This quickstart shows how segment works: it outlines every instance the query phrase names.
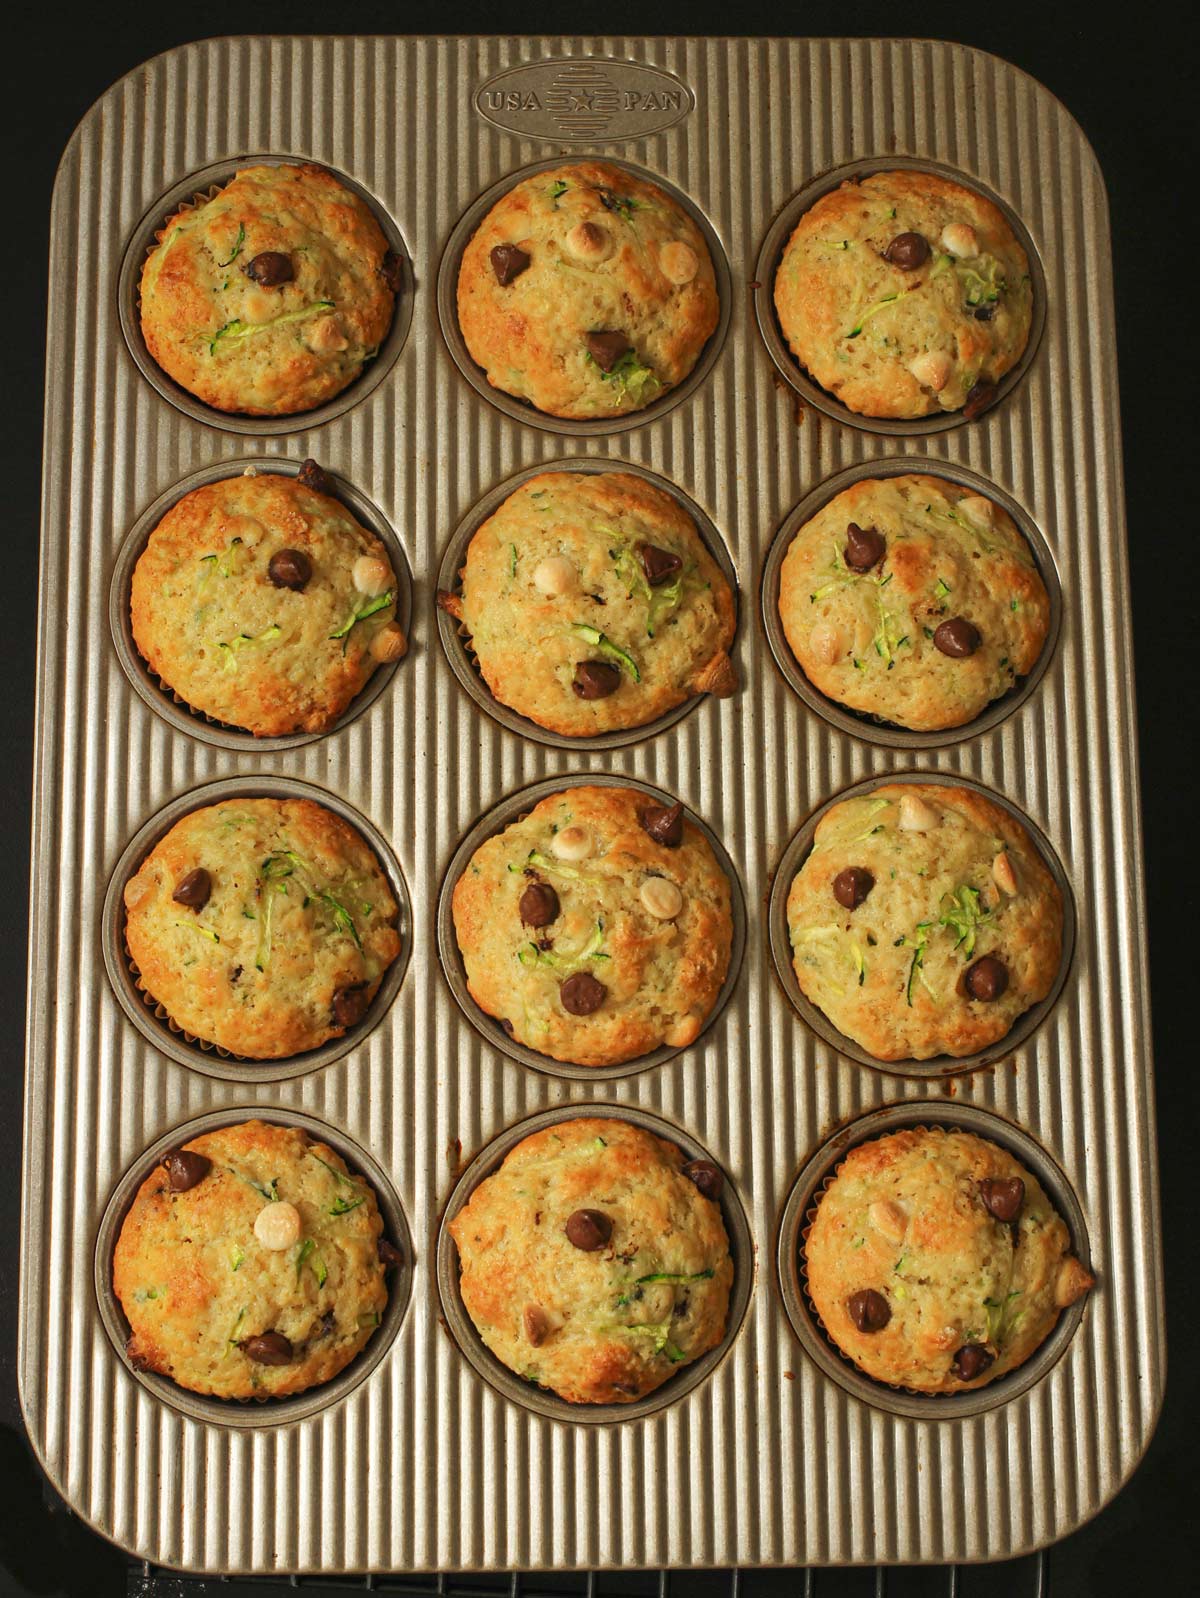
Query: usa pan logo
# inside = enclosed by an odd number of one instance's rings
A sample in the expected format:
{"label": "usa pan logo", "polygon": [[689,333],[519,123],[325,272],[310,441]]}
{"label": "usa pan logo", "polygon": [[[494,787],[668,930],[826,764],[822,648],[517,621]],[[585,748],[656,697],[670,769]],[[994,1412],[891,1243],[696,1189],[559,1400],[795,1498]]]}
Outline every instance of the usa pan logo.
{"label": "usa pan logo", "polygon": [[527,137],[539,137],[556,141],[618,142],[662,131],[684,118],[695,106],[693,91],[671,74],[646,64],[602,58],[556,60],[518,66],[493,76],[476,91],[475,107],[488,121],[505,130]]}

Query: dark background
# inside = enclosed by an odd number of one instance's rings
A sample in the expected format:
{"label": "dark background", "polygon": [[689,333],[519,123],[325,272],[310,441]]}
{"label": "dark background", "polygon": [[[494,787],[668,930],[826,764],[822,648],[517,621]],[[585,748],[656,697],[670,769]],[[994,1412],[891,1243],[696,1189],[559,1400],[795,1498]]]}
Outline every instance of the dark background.
{"label": "dark background", "polygon": [[[5,513],[2,587],[4,692],[0,694],[0,807],[8,835],[0,856],[0,912],[5,954],[0,970],[0,1036],[8,1042],[0,1083],[0,1506],[0,1595],[125,1593],[128,1562],[53,1504],[25,1442],[16,1395],[15,1360],[21,1113],[35,632],[37,615],[54,612],[54,594],[36,594],[48,219],[55,166],[77,121],[110,83],[152,55],[189,40],[229,33],[396,33],[426,26],[439,33],[723,33],[940,37],[990,50],[1035,75],[1064,101],[1094,145],[1108,184],[1112,210],[1119,362],[1134,610],[1171,1358],[1165,1413],[1145,1461],[1129,1487],[1098,1518],[1055,1549],[1051,1562],[1053,1598],[1200,1591],[1200,1556],[1191,1561],[1197,1505],[1194,1429],[1197,1420],[1195,1220],[1195,1042],[1180,1053],[1195,999],[1195,676],[1200,637],[1192,594],[1198,496],[1178,480],[1196,449],[1195,206],[1182,181],[1196,155],[1196,32],[1183,36],[1178,14],[1152,5],[1119,12],[1052,6],[810,5],[681,3],[448,4],[415,14],[394,5],[293,3],[268,10],[212,0],[198,9],[158,8],[121,15],[90,7],[86,24],[51,4],[8,22],[4,36],[6,149],[2,365],[7,401],[0,436]],[[1016,1569],[987,1583],[998,1594],[1029,1590]],[[802,1590],[774,1579],[769,1591]]]}

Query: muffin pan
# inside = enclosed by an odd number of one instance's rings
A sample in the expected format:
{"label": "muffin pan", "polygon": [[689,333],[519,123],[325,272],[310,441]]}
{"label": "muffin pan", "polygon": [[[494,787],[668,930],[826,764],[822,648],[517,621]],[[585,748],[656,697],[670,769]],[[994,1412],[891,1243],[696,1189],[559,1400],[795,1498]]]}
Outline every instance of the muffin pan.
{"label": "muffin pan", "polygon": [[727,1178],[719,1200],[734,1266],[725,1335],[720,1344],[644,1398],[627,1404],[578,1405],[528,1382],[506,1367],[484,1344],[463,1303],[459,1283],[458,1251],[447,1227],[481,1181],[494,1172],[521,1140],[550,1125],[583,1117],[627,1121],[675,1144],[691,1159],[713,1159],[713,1154],[684,1130],[636,1108],[599,1102],[581,1102],[545,1112],[507,1129],[472,1160],[453,1189],[442,1216],[437,1239],[437,1281],[446,1327],[472,1367],[507,1399],[533,1413],[570,1424],[603,1425],[641,1419],[678,1402],[707,1379],[727,1355],[745,1321],[754,1285],[756,1251],[741,1198]]}
{"label": "muffin pan", "polygon": [[[890,772],[864,780],[828,798],[805,822],[786,849],[774,872],[768,905],[768,934],[776,975],[790,1001],[808,1027],[838,1053],[862,1065],[884,1073],[933,1080],[991,1066],[1015,1053],[1037,1030],[1053,1010],[1068,980],[1075,943],[1076,917],[1070,880],[1050,843],[1035,824],[1001,793],[942,772]],[[879,1060],[839,1030],[801,990],[795,973],[787,919],[787,900],[794,878],[810,854],[817,825],[834,803],[865,794],[884,783],[926,782],[932,778],[945,785],[969,787],[1001,806],[1024,826],[1061,892],[1063,901],[1062,952],[1056,977],[1045,999],[1019,1016],[1006,1036],[982,1051],[961,1057],[938,1056],[928,1060]]]}
{"label": "muffin pan", "polygon": [[[1108,223],[1102,180],[1081,131],[1047,90],[994,58],[949,44],[884,40],[249,38],[189,44],[153,59],[109,90],[82,121],[59,170],[52,227],[18,1381],[30,1434],[51,1478],[83,1519],[144,1560],[216,1572],[459,1570],[959,1561],[1012,1557],[1062,1536],[1104,1507],[1141,1459],[1162,1398],[1163,1325],[1127,572],[1115,379]],[[650,1120],[724,1169],[739,1285],[724,1350],[660,1391],[645,1414],[587,1415],[508,1388],[458,1314],[441,1217],[535,1118],[592,1108]],[[182,1130],[256,1115],[311,1125],[344,1151],[412,1230],[412,1295],[342,1378],[295,1401],[207,1408],[126,1368],[108,1282],[111,1236],[137,1174]],[[978,784],[1029,819],[1076,920],[1060,993],[986,1056],[896,1077],[866,1065],[789,999],[790,961],[778,974],[780,898],[814,815],[840,791],[898,774]],[[721,1007],[699,1044],[611,1072],[523,1057],[466,999],[442,890],[459,851],[543,794],[580,781],[616,781],[679,797],[727,850],[740,940]],[[697,507],[741,593],[737,693],[621,739],[561,746],[496,712],[434,599],[483,507],[525,473],[570,466],[646,472]],[[1098,1286],[1027,1366],[959,1411],[856,1383],[805,1307],[794,1247],[808,1201],[846,1141],[883,1105],[927,1125],[977,1118],[1039,1171],[1092,1264]],[[196,718],[144,676],[123,632],[124,577],[149,518],[193,482],[245,468],[290,470],[314,456],[380,533],[393,528],[410,574],[414,648],[325,737],[256,741]],[[350,818],[377,850],[401,902],[405,949],[362,1028],[324,1049],[285,1062],[243,1063],[176,1035],[139,996],[121,941],[123,881],[174,816],[231,793],[306,793]],[[1055,599],[1056,629],[1034,677],[964,730],[920,744],[814,701],[789,676],[770,622],[781,529],[855,473],[924,469],[979,486],[1017,514]],[[460,245],[501,187],[576,154],[626,162],[676,192],[709,234],[725,319],[690,380],[644,411],[602,423],[562,423],[487,389],[458,342],[452,291]],[[912,164],[946,168],[999,200],[1029,247],[1038,311],[1027,357],[982,419],[876,424],[829,408],[772,336],[771,270],[796,208],[852,170]],[[186,398],[138,353],[136,274],[172,201],[211,190],[257,150],[323,162],[362,192],[410,267],[390,339],[376,362],[329,407],[279,421],[226,417]]]}
{"label": "muffin pan", "polygon": [[[447,546],[437,574],[437,592],[461,592],[461,574],[473,536],[502,503],[525,482],[545,472],[622,473],[638,476],[674,498],[691,518],[704,545],[729,582],[735,604],[735,633],[728,652],[737,670],[738,593],[736,572],[724,541],[707,514],[678,487],[641,466],[612,459],[578,456],[532,466],[492,488],[464,517]],[[665,714],[639,726],[590,736],[566,736],[542,727],[498,700],[492,693],[480,671],[466,628],[438,605],[437,618],[439,636],[448,660],[461,685],[489,715],[518,735],[562,749],[597,750],[614,748],[651,738],[678,722],[702,702],[704,695],[693,695]]]}
{"label": "muffin pan", "polygon": [[[1026,702],[1051,666],[1062,621],[1063,598],[1054,559],[1039,529],[1019,504],[992,483],[956,463],[941,463],[916,455],[868,461],[849,468],[819,486],[792,510],[771,544],[763,570],[761,593],[763,626],[778,668],[791,686],[810,707],[839,730],[855,737],[896,749],[928,749],[974,737],[1003,722]],[[1001,506],[1012,518],[1029,547],[1049,597],[1050,613],[1046,638],[1032,671],[977,716],[962,726],[933,731],[917,731],[882,721],[839,704],[816,688],[801,667],[788,642],[780,616],[779,603],[782,566],[799,529],[842,491],[863,479],[902,476],[911,474],[934,475],[970,488]]]}
{"label": "muffin pan", "polygon": [[[304,732],[282,736],[258,737],[245,729],[229,726],[191,707],[152,671],[134,641],[131,618],[131,593],[134,570],[155,528],[170,509],[195,488],[250,472],[297,477],[302,463],[293,459],[258,456],[219,462],[197,471],[159,497],[134,523],[120,549],[113,570],[109,599],[109,624],[117,656],[131,684],[144,700],[177,730],[230,750],[256,751],[295,748],[330,734]],[[395,618],[411,642],[411,575],[401,545],[384,517],[358,489],[329,472],[335,498],[349,510],[359,524],[375,534],[385,546],[396,582]],[[330,731],[336,732],[360,715],[387,689],[395,672],[403,668],[404,657],[397,661],[378,665],[358,695]]]}
{"label": "muffin pan", "polygon": [[1027,345],[1019,361],[999,384],[999,395],[989,410],[1001,406],[1035,360],[1046,321],[1047,283],[1038,251],[1019,213],[998,193],[967,171],[941,163],[900,154],[855,160],[820,174],[796,193],[775,218],[762,243],[752,284],[756,317],[762,338],[780,374],[801,399],[835,421],[873,433],[894,437],[911,437],[942,432],[953,427],[970,425],[959,410],[913,419],[870,417],[851,410],[809,376],[792,353],[780,327],[774,301],[775,276],[784,251],[800,219],[819,199],[849,181],[882,171],[905,170],[932,173],[973,190],[998,207],[1027,255],[1033,288],[1033,316]]}

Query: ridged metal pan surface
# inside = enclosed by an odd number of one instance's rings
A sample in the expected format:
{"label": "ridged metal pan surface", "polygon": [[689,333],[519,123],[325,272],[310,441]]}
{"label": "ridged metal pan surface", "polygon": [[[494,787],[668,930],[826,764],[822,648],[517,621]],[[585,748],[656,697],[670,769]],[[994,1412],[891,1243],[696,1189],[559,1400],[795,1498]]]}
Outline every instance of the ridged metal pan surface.
{"label": "ridged metal pan surface", "polygon": [[[1045,89],[999,60],[955,45],[907,41],[590,38],[260,38],[190,44],[154,59],[106,92],[71,139],[55,189],[51,245],[19,1361],[26,1423],[51,1478],[85,1521],[152,1562],[215,1571],[392,1570],[974,1560],[1012,1555],[1059,1538],[1103,1507],[1139,1463],[1162,1401],[1164,1345],[1131,649],[1107,208],[1101,174],[1077,124]],[[741,1327],[703,1379],[652,1414],[586,1426],[514,1403],[476,1371],[439,1320],[438,1227],[465,1164],[528,1117],[598,1099],[674,1126],[725,1168],[744,1208],[755,1275]],[[788,1194],[830,1135],[886,1103],[917,1104],[934,1124],[951,1097],[1032,1137],[1074,1196],[1098,1281],[1059,1359],[1006,1403],[944,1421],[891,1413],[846,1390],[792,1332],[776,1253]],[[174,1127],[232,1111],[302,1118],[379,1168],[412,1236],[412,1299],[377,1361],[285,1424],[232,1425],[164,1397],[129,1371],[112,1341],[94,1274],[109,1199]],[[437,954],[436,901],[453,853],[483,815],[548,777],[622,774],[681,797],[729,851],[747,911],[746,952],[729,1001],[702,1046],[630,1075],[589,1081],[525,1067],[498,1048],[458,1009]],[[917,769],[993,788],[1035,822],[1063,866],[1078,921],[1064,990],[1038,1028],[993,1066],[945,1081],[894,1078],[854,1063],[805,1026],[774,974],[766,918],[772,872],[809,817],[840,789],[873,776]],[[345,1053],[292,1077],[216,1076],[169,1056],[126,1015],[104,973],[104,891],[143,823],[208,783],[303,782],[349,807],[387,842],[410,894],[412,952],[395,1000]],[[740,593],[739,692],[615,748],[553,747],[491,716],[460,683],[435,633],[438,569],[456,529],[501,481],[572,456],[647,469],[697,503],[730,552]],[[312,457],[356,490],[395,532],[412,576],[411,649],[379,693],[328,736],[287,747],[252,747],[163,709],[125,674],[109,622],[109,596],[123,544],[147,509],[198,472]],[[1021,705],[936,748],[879,742],[809,706],[773,661],[759,594],[774,538],[795,507],[837,474],[894,457],[992,483],[1042,536],[1062,591],[1061,627],[1045,672]],[[493,402],[459,367],[438,319],[438,274],[460,221],[497,182],[536,164],[594,153],[630,163],[684,193],[728,261],[728,326],[691,391],[614,431],[553,429]],[[778,370],[757,266],[793,198],[840,169],[895,159],[949,168],[997,198],[1025,227],[1046,293],[1041,339],[995,409],[974,425],[875,432],[805,403]],[[230,426],[151,383],[142,369],[121,262],[152,235],[155,214],[249,153],[316,159],[358,185],[405,248],[407,304],[387,361],[326,412],[279,426]]]}

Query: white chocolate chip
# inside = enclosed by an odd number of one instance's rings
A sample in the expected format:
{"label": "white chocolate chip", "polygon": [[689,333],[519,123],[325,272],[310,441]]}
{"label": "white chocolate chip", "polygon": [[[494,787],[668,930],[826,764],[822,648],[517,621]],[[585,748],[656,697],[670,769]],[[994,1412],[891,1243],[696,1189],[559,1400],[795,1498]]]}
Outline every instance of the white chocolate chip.
{"label": "white chocolate chip", "polygon": [[312,323],[308,330],[305,341],[310,349],[317,353],[338,353],[345,350],[349,343],[336,316],[324,316]]}
{"label": "white chocolate chip", "polygon": [[899,830],[922,833],[932,830],[938,823],[938,816],[928,805],[914,795],[904,794],[899,801]]}
{"label": "white chocolate chip", "polygon": [[369,596],[375,596],[385,592],[392,586],[392,573],[386,562],[376,557],[364,555],[359,557],[355,562],[352,571],[352,578],[355,589],[360,593]]}
{"label": "white chocolate chip", "polygon": [[591,835],[585,827],[578,825],[569,825],[554,835],[550,843],[550,851],[559,859],[570,861],[578,861],[586,858],[592,853],[592,842]]}
{"label": "white chocolate chip", "polygon": [[889,1201],[877,1201],[870,1204],[868,1211],[868,1217],[871,1225],[894,1243],[902,1241],[907,1228],[907,1219],[897,1205]]}
{"label": "white chocolate chip", "polygon": [[1094,1285],[1094,1279],[1077,1258],[1069,1257],[1060,1266],[1056,1277],[1055,1288],[1055,1303],[1057,1307],[1064,1308],[1075,1302],[1080,1296]]}
{"label": "white chocolate chip", "polygon": [[124,902],[127,910],[133,910],[147,898],[152,891],[154,884],[149,875],[144,872],[140,872],[126,883],[123,894]]}
{"label": "white chocolate chip", "polygon": [[992,868],[992,875],[997,885],[1009,896],[1013,896],[1019,891],[1016,876],[1010,857],[1007,852],[1003,851],[995,856]]}
{"label": "white chocolate chip", "polygon": [[948,382],[953,370],[953,363],[950,357],[939,351],[929,351],[917,356],[909,364],[909,370],[919,383],[938,393]]}
{"label": "white chocolate chip", "polygon": [[994,510],[993,503],[982,495],[968,495],[959,500],[955,506],[956,510],[977,526],[985,530],[992,525]]}
{"label": "white chocolate chip", "polygon": [[662,246],[659,255],[659,263],[664,276],[673,284],[684,285],[692,281],[697,274],[699,263],[695,252],[686,244],[680,241],[670,241]]}
{"label": "white chocolate chip", "polygon": [[683,908],[683,896],[676,884],[665,878],[659,877],[649,877],[641,885],[639,896],[644,907],[649,914],[659,920],[673,920]]}
{"label": "white chocolate chip", "polygon": [[590,221],[580,221],[565,237],[563,243],[568,254],[578,261],[590,264],[601,262],[611,256],[613,247],[611,236],[606,229]]}
{"label": "white chocolate chip", "polygon": [[554,597],[572,593],[578,585],[578,574],[575,565],[564,556],[550,556],[540,561],[533,573],[534,586],[544,595]]}
{"label": "white chocolate chip", "polygon": [[812,628],[809,640],[810,652],[816,660],[824,664],[831,665],[840,658],[845,651],[845,638],[841,629],[826,623],[820,623]]}
{"label": "white chocolate chip", "polygon": [[258,476],[258,470],[256,466],[252,465],[245,466],[242,476],[249,478],[252,478]]}
{"label": "white chocolate chip", "polygon": [[300,1239],[302,1228],[301,1217],[296,1207],[285,1201],[270,1202],[260,1210],[254,1222],[255,1236],[264,1247],[272,1251],[282,1251],[295,1245]]}
{"label": "white chocolate chip", "polygon": [[400,625],[393,620],[388,622],[377,631],[371,641],[368,651],[377,662],[388,663],[402,658],[407,651],[408,645],[406,636]]}
{"label": "white chocolate chip", "polygon": [[977,236],[974,229],[970,225],[963,223],[950,223],[944,229],[941,236],[942,247],[953,256],[962,259],[976,256],[979,252]]}

